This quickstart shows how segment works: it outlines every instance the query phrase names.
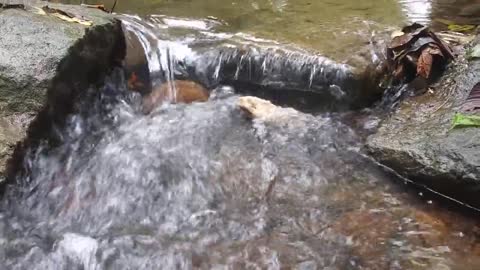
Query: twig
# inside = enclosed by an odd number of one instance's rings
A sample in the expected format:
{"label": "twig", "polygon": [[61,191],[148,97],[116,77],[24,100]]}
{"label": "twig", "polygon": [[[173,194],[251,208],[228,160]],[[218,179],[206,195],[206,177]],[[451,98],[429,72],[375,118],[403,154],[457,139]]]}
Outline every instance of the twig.
{"label": "twig", "polygon": [[268,203],[270,200],[270,198],[273,191],[273,189],[277,181],[278,176],[275,176],[270,182],[266,192],[264,196],[265,199]]}
{"label": "twig", "polygon": [[110,13],[114,13],[113,12],[116,6],[117,2],[117,0],[115,0],[113,5],[110,11]]}

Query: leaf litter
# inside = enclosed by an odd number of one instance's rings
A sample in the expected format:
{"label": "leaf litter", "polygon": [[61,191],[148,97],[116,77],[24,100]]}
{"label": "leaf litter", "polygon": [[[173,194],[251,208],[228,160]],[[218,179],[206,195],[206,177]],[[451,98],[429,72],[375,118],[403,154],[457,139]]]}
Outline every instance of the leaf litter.
{"label": "leaf litter", "polygon": [[389,69],[396,82],[408,83],[419,77],[428,82],[432,81],[436,75],[440,74],[448,63],[454,59],[454,55],[449,45],[426,26],[416,23],[405,27],[400,31],[395,32],[390,43],[387,47],[387,57]]}
{"label": "leaf litter", "polygon": [[62,9],[51,8],[47,6],[45,6],[40,9],[38,9],[38,13],[42,15],[48,15],[53,16],[65,21],[74,23],[78,23],[85,26],[89,26],[93,25],[93,22],[84,18],[85,17],[75,15],[75,14],[61,10]]}

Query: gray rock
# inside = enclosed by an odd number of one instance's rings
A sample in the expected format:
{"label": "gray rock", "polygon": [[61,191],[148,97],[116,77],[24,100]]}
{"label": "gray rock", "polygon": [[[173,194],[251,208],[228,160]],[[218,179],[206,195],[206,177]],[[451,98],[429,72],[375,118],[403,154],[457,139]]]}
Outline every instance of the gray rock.
{"label": "gray rock", "polygon": [[[99,66],[98,70],[104,69],[103,63],[107,63],[106,58],[110,58],[110,53],[115,43],[111,40],[119,34],[119,23],[110,15],[99,10],[85,8],[77,6],[54,4],[48,3],[49,7],[60,9],[92,21],[93,26],[89,27],[77,23],[67,22],[53,16],[39,14],[39,7],[45,6],[45,2],[35,1],[28,1],[29,4],[25,10],[19,9],[12,9],[0,10],[0,183],[4,177],[6,161],[12,153],[15,144],[22,140],[33,115],[46,105],[46,99],[61,98],[56,95],[47,97],[47,89],[57,87],[55,81],[59,81],[59,77],[68,77],[60,80],[72,83],[68,78],[72,70],[64,66],[75,66],[80,77],[87,83],[95,82],[87,78],[84,74],[97,71],[91,66]],[[72,86],[68,85],[69,89],[68,93],[74,91]]]}
{"label": "gray rock", "polygon": [[14,148],[16,144],[20,139],[25,137],[25,132],[29,123],[30,123],[33,118],[33,115],[26,113],[9,116],[0,116],[0,184],[5,180],[5,176],[3,174],[8,159],[13,152]]}
{"label": "gray rock", "polygon": [[[67,22],[55,17],[37,14],[38,10],[33,5],[26,10],[10,9],[0,11],[0,104],[4,104],[4,111],[15,112],[23,112],[37,110],[42,106],[46,91],[56,73],[57,64],[68,54],[68,49],[83,36],[87,27],[81,24]],[[78,6],[48,4],[52,8],[57,8],[75,14],[93,22],[94,26],[111,23],[112,21],[109,15],[98,10],[82,8]]]}
{"label": "gray rock", "polygon": [[468,63],[463,59],[459,59],[439,83],[433,94],[427,93],[421,96],[409,98],[401,103],[398,109],[387,119],[383,123],[378,132],[370,137],[367,143],[370,152],[379,162],[393,169],[404,176],[435,191],[480,209],[480,129],[476,128],[455,129],[451,130],[453,117],[458,108],[466,98],[474,85],[480,81],[480,61],[475,61]]}
{"label": "gray rock", "polygon": [[[13,147],[17,138],[17,135],[14,129],[6,119],[0,118],[0,168],[4,168],[5,165],[9,155],[13,152]],[[4,181],[4,178],[1,172],[4,169],[0,169],[0,183]]]}

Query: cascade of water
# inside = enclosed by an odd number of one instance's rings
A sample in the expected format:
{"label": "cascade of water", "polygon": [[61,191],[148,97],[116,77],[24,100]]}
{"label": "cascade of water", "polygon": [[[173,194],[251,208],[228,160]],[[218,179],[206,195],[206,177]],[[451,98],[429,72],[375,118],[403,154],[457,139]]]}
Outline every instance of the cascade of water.
{"label": "cascade of water", "polygon": [[[223,84],[247,83],[279,90],[283,89],[315,93],[321,95],[332,103],[342,103],[347,105],[354,100],[358,93],[354,88],[358,88],[359,83],[353,74],[349,66],[337,63],[323,56],[303,50],[279,44],[275,42],[256,38],[242,33],[237,34],[219,33],[212,30],[216,24],[209,22],[186,20],[164,17],[153,17],[146,23],[136,17],[126,16],[123,22],[128,35],[133,35],[138,38],[145,53],[149,70],[151,75],[153,88],[163,83],[177,79],[192,79],[198,81],[211,89]],[[175,84],[170,84],[170,95],[175,102]]]}
{"label": "cascade of water", "polygon": [[[159,86],[174,80],[177,75],[182,74],[181,66],[180,63],[189,55],[193,54],[189,47],[175,42],[173,42],[161,37],[161,32],[155,30],[156,26],[152,23],[146,23],[134,16],[124,16],[128,18],[122,21],[122,22],[126,31],[127,41],[133,35],[139,40],[147,59],[147,63],[150,74],[152,88],[160,87]],[[166,96],[165,102],[176,102],[177,100],[175,84],[167,84],[169,93]]]}

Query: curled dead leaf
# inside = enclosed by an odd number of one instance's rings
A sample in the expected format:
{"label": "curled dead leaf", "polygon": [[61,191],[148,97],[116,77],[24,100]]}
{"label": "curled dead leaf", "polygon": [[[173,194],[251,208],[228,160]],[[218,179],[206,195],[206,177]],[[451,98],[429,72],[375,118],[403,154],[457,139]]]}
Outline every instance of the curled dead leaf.
{"label": "curled dead leaf", "polygon": [[388,48],[392,49],[396,49],[400,47],[404,46],[410,42],[414,37],[413,35],[407,33],[399,36],[394,37],[388,47]]}
{"label": "curled dead leaf", "polygon": [[400,80],[405,76],[404,65],[398,65],[394,71],[393,73],[393,77],[397,80]]}
{"label": "curled dead leaf", "polygon": [[98,9],[107,13],[109,13],[109,12],[105,7],[104,5],[97,5],[83,4],[82,2],[81,6],[88,8],[91,8]]}
{"label": "curled dead leaf", "polygon": [[461,107],[461,111],[466,112],[475,112],[480,110],[480,82],[473,87],[468,96],[465,102]]}
{"label": "curled dead leaf", "polygon": [[3,9],[25,9],[25,5],[21,4],[8,4],[0,3],[0,8]]}
{"label": "curled dead leaf", "polygon": [[418,57],[417,68],[417,76],[420,76],[426,79],[430,77],[433,61],[433,57],[428,50],[429,49],[424,49],[426,50],[423,50],[419,58]]}
{"label": "curled dead leaf", "polygon": [[398,30],[393,32],[392,32],[391,37],[393,40],[393,38],[401,36],[405,34],[404,32]]}
{"label": "curled dead leaf", "polygon": [[387,48],[387,56],[389,68],[392,75],[397,81],[410,82],[417,77],[419,77],[428,81],[435,75],[440,74],[444,65],[454,58],[453,54],[449,46],[427,27],[417,23],[402,28],[403,35],[395,35]]}
{"label": "curled dead leaf", "polygon": [[86,26],[90,26],[93,25],[93,22],[89,20],[84,19],[83,17],[79,17],[74,14],[58,9],[47,7],[49,6],[45,6],[41,8],[45,14],[53,16],[68,22],[72,22],[81,24]]}

